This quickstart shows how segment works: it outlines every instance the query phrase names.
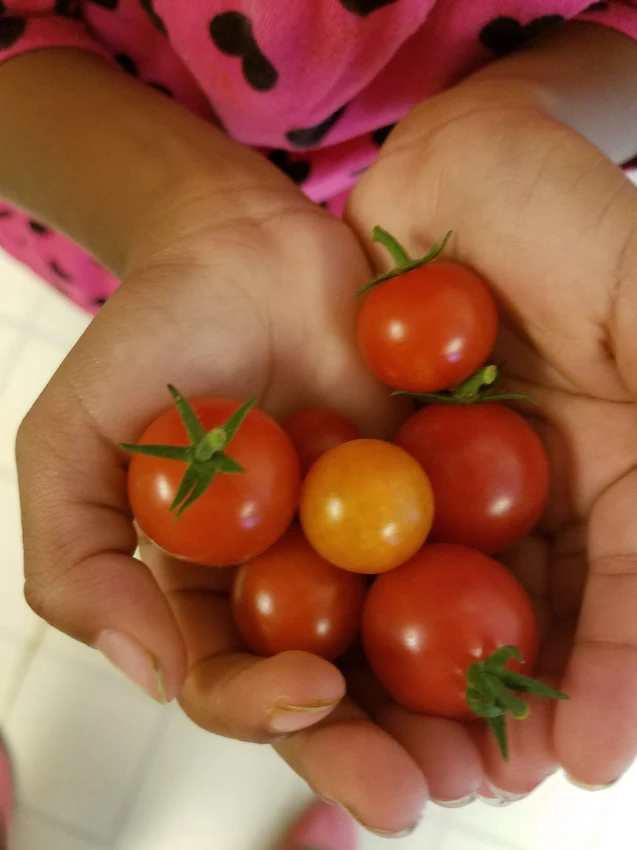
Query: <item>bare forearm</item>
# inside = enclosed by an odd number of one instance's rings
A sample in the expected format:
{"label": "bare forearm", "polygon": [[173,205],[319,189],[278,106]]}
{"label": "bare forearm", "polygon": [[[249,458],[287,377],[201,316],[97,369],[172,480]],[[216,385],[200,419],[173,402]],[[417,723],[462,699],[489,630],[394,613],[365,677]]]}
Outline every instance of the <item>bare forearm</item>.
{"label": "bare forearm", "polygon": [[530,45],[527,49],[490,65],[473,76],[471,82],[496,82],[511,86],[520,85],[531,88],[545,110],[590,140],[617,162],[624,162],[637,155],[637,43],[627,36],[605,27],[583,22],[572,22]]}
{"label": "bare forearm", "polygon": [[17,57],[0,68],[0,194],[70,236],[121,277],[126,271],[132,252],[152,214],[185,187],[218,182],[221,191],[228,181],[245,179],[241,172],[255,167],[255,157],[207,123],[94,56],[80,50],[52,49]]}

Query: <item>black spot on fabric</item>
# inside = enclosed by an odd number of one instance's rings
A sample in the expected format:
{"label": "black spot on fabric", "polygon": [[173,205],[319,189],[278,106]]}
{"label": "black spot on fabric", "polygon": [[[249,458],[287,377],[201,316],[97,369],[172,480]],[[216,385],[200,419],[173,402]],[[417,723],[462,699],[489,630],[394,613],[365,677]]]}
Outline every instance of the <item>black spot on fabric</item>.
{"label": "black spot on fabric", "polygon": [[286,137],[290,143],[300,147],[310,147],[319,144],[345,113],[347,106],[345,105],[337,110],[321,123],[313,127],[293,130],[286,133]]}
{"label": "black spot on fabric", "polygon": [[56,276],[65,281],[70,281],[71,277],[68,273],[61,268],[57,262],[54,260],[50,262],[50,267]]}
{"label": "black spot on fabric", "polygon": [[391,124],[379,128],[372,133],[372,139],[377,146],[379,147],[383,145],[389,135],[396,125],[397,124]]}
{"label": "black spot on fabric", "polygon": [[25,31],[27,23],[25,18],[16,16],[4,16],[0,18],[0,49],[7,49],[13,46],[21,37]]}
{"label": "black spot on fabric", "polygon": [[98,6],[99,6],[109,10],[113,10],[117,9],[120,0],[88,0]]}
{"label": "black spot on fabric", "polygon": [[140,0],[141,5],[148,15],[154,27],[163,35],[167,35],[167,30],[163,20],[154,10],[153,0]]}
{"label": "black spot on fabric", "polygon": [[319,206],[324,209],[328,209],[329,207],[328,203],[327,201],[323,201],[319,203]]}
{"label": "black spot on fabric", "polygon": [[81,17],[78,0],[55,0],[54,11],[58,15],[77,18]]}
{"label": "black spot on fabric", "polygon": [[36,220],[29,220],[29,226],[31,230],[35,233],[39,235],[47,235],[51,233],[50,229]]}
{"label": "black spot on fabric", "polygon": [[584,10],[584,13],[588,13],[602,11],[607,11],[609,7],[609,2],[594,2]]}
{"label": "black spot on fabric", "polygon": [[115,54],[114,58],[123,70],[130,74],[134,76],[138,76],[137,66],[133,59],[125,54],[119,53]]}
{"label": "black spot on fabric", "polygon": [[272,64],[261,51],[254,37],[251,23],[248,17],[241,13],[232,11],[219,14],[212,19],[209,26],[210,35],[215,46],[225,55],[241,57],[244,77],[250,86],[258,91],[269,91],[276,85],[278,78],[278,73]]}
{"label": "black spot on fabric", "polygon": [[302,160],[292,160],[284,150],[273,150],[268,157],[271,162],[288,176],[295,184],[300,184],[306,181],[309,176],[311,169],[311,165],[308,161]]}
{"label": "black spot on fabric", "polygon": [[106,303],[107,299],[105,298],[97,298],[92,301],[93,306],[98,307],[98,308],[102,306]]}
{"label": "black spot on fabric", "polygon": [[498,56],[504,56],[513,52],[519,48],[526,42],[537,37],[549,30],[564,23],[565,19],[562,15],[548,15],[536,19],[526,25],[522,25],[515,19],[508,17],[498,17],[485,26],[480,33],[480,41],[485,47]]}
{"label": "black spot on fabric", "polygon": [[152,82],[148,84],[152,88],[166,96],[173,98],[175,97],[172,91],[162,84]]}
{"label": "black spot on fabric", "polygon": [[352,13],[362,17],[364,17],[381,8],[398,1],[396,0],[339,0],[345,9]]}
{"label": "black spot on fabric", "polygon": [[3,219],[8,218],[12,216],[12,211],[8,210],[0,210],[0,219]]}

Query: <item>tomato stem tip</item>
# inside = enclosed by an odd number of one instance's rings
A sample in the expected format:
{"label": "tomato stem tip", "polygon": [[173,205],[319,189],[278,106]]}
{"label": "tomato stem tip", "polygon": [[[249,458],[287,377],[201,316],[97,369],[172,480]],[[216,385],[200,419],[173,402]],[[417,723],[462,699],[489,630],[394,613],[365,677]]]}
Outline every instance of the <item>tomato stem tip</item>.
{"label": "tomato stem tip", "polygon": [[468,706],[475,715],[486,720],[495,737],[504,760],[508,761],[508,744],[506,732],[506,715],[510,714],[513,718],[522,720],[528,716],[529,710],[528,704],[516,694],[523,693],[552,699],[567,700],[569,696],[554,689],[540,681],[516,672],[506,669],[505,665],[514,658],[521,663],[525,663],[520,652],[515,646],[503,646],[483,661],[472,663],[467,671],[467,682],[466,697]]}
{"label": "tomato stem tip", "polygon": [[217,473],[230,474],[241,474],[247,472],[236,460],[225,453],[226,448],[251,410],[256,404],[258,400],[254,398],[240,406],[228,419],[225,423],[206,432],[191,405],[171,383],[168,389],[175,402],[180,417],[186,430],[190,442],[189,446],[119,444],[124,450],[148,456],[185,462],[187,466],[170,508],[177,520],[185,510],[206,492]]}
{"label": "tomato stem tip", "polygon": [[423,393],[404,390],[394,390],[391,395],[405,395],[426,403],[465,405],[487,402],[510,400],[526,401],[534,405],[538,404],[532,397],[524,393],[494,393],[493,389],[502,376],[504,364],[496,365],[492,364],[480,368],[462,384],[454,389],[437,393]]}
{"label": "tomato stem tip", "polygon": [[372,231],[372,241],[382,244],[388,250],[395,262],[395,267],[389,272],[373,280],[360,289],[357,293],[358,298],[368,290],[385,281],[429,263],[436,259],[443,251],[453,232],[448,230],[441,242],[434,245],[426,255],[413,261],[398,240],[377,224]]}

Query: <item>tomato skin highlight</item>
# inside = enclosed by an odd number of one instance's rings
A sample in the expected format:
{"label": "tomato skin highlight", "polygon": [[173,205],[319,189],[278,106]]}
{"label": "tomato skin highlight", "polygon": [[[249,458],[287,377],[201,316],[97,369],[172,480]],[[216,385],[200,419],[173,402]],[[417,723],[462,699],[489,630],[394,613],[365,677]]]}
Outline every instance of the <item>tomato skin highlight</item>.
{"label": "tomato skin highlight", "polygon": [[506,669],[530,675],[537,656],[538,638],[536,618],[530,599],[517,579],[500,564],[484,554],[466,547],[449,544],[427,544],[406,564],[377,578],[369,591],[363,614],[362,636],[367,659],[375,674],[396,702],[413,711],[434,716],[467,719],[474,717],[466,701],[466,671],[473,662],[484,660],[501,646],[514,645],[520,650],[525,663],[521,665],[513,658]]}
{"label": "tomato skin highlight", "polygon": [[466,380],[486,361],[495,343],[498,323],[497,307],[487,285],[470,269],[453,262],[435,261],[383,282],[371,289],[363,302],[358,318],[358,340],[359,350],[374,374],[383,382],[394,388],[414,392],[438,392],[452,387]]}
{"label": "tomato skin highlight", "polygon": [[298,410],[285,419],[282,426],[290,438],[298,454],[303,476],[307,473],[314,462],[323,454],[330,449],[344,442],[362,438],[362,434],[359,428],[342,414],[328,408],[318,407],[307,407]]}
{"label": "tomato skin highlight", "polygon": [[331,563],[345,570],[368,574],[379,573],[395,568],[413,555],[424,542],[431,526],[433,511],[433,498],[428,478],[418,463],[406,452],[390,443],[377,440],[362,439],[344,443],[328,451],[315,462],[302,485],[300,509],[301,522],[305,534],[312,547]]}
{"label": "tomato skin highlight", "polygon": [[546,506],[550,483],[549,461],[541,440],[523,417],[501,404],[486,402],[467,406],[433,405],[414,413],[398,431],[394,441],[416,458],[430,478],[436,506],[436,511],[429,541],[461,544],[492,554],[503,552],[528,534],[538,523]]}
{"label": "tomato skin highlight", "polygon": [[304,650],[331,661],[343,654],[358,634],[367,587],[363,576],[341,570],[328,563],[310,547],[299,527],[293,526],[272,548],[242,565],[237,572],[232,592],[232,606],[234,619],[247,646],[258,655],[269,656],[288,650]]}
{"label": "tomato skin highlight", "polygon": [[[210,566],[230,566],[260,554],[273,544],[285,531],[293,519],[297,507],[300,484],[299,460],[289,438],[271,417],[253,407],[228,446],[227,453],[244,467],[246,473],[231,475],[218,473],[207,491],[178,518],[169,510],[186,468],[183,462],[135,454],[131,458],[128,474],[128,492],[130,505],[141,529],[159,547],[175,557]],[[166,411],[154,420],[141,436],[139,443],[187,446],[190,442],[178,412],[174,407]],[[241,406],[239,402],[216,398],[191,399],[192,407],[206,431],[220,426]]]}

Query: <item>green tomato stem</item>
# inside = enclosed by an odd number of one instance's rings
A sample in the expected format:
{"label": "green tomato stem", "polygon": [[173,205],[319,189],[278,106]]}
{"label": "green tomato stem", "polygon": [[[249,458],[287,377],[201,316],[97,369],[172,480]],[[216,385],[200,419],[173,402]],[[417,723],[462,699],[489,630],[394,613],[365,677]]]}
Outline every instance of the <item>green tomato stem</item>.
{"label": "green tomato stem", "polygon": [[395,261],[398,270],[409,265],[411,260],[407,252],[393,236],[379,226],[374,226],[372,233],[372,240],[383,245],[388,250]]}

